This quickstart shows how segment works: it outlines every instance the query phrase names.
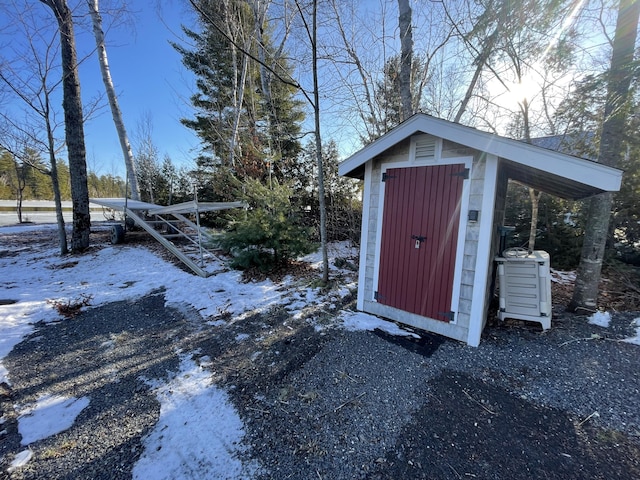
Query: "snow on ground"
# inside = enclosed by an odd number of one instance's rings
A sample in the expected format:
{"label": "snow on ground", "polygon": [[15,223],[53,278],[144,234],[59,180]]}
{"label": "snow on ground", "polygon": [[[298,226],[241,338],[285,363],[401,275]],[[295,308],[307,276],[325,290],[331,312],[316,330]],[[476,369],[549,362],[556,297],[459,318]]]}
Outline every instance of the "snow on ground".
{"label": "snow on ground", "polygon": [[575,281],[576,275],[576,271],[562,271],[553,269],[550,269],[551,276],[551,280],[556,283],[563,285],[571,284]]}
{"label": "snow on ground", "polygon": [[90,402],[87,397],[77,398],[72,397],[54,396],[47,394],[40,397],[35,404],[29,405],[18,409],[18,430],[22,437],[21,445],[28,445],[34,442],[45,438],[70,428],[81,411],[88,406]]}
{"label": "snow on ground", "polygon": [[634,337],[630,337],[623,340],[623,341],[637,345],[640,345],[640,318],[635,318],[630,326],[635,326],[636,330],[636,334]]}
{"label": "snow on ground", "polygon": [[395,323],[387,321],[375,316],[360,312],[354,312],[346,311],[341,314],[341,318],[343,323],[343,328],[349,331],[366,330],[372,331],[376,329],[379,329],[392,335],[403,336],[411,336],[416,338],[420,338],[419,335],[402,329]]}
{"label": "snow on ground", "polygon": [[8,469],[8,474],[20,467],[26,465],[30,461],[33,456],[33,452],[31,449],[27,449],[20,452],[15,456]]}
{"label": "snow on ground", "polygon": [[[205,279],[185,272],[142,247],[122,245],[117,247],[105,246],[86,255],[60,257],[57,248],[33,248],[2,243],[2,235],[56,228],[46,224],[0,228],[0,365],[0,382],[10,382],[10,374],[1,363],[3,358],[32,331],[37,322],[65,321],[50,302],[77,302],[90,298],[89,308],[116,301],[133,300],[163,288],[167,306],[195,308],[205,319],[225,313],[232,315],[234,323],[249,311],[263,311],[276,304],[287,305],[292,315],[302,316],[302,310],[309,307],[333,310],[335,302],[355,287],[353,280],[332,290],[328,295],[306,285],[295,285],[293,277],[278,285],[270,281],[242,283],[240,271],[228,271]],[[156,427],[145,440],[145,452],[133,470],[135,478],[250,478],[260,467],[237,459],[242,450],[243,425],[225,392],[212,385],[205,364],[196,365],[189,355],[183,355],[179,372],[168,383],[152,382],[161,406],[160,418]],[[80,411],[88,405],[90,399],[44,396],[33,405],[15,406],[20,413],[19,428],[24,446],[70,427]],[[344,243],[329,246],[331,270],[338,270],[333,261],[335,257],[352,258],[357,256],[357,250]],[[14,457],[11,468],[16,469],[28,462],[33,453],[27,448]],[[302,258],[316,268],[321,268],[322,256],[318,253]],[[400,331],[395,324],[377,319],[379,328],[386,324],[386,331]],[[350,329],[371,328],[371,322],[350,322]],[[208,321],[224,329],[226,320]],[[247,338],[240,333],[235,340],[243,342]]]}
{"label": "snow on ground", "polygon": [[[235,322],[246,312],[267,309],[275,304],[284,305],[293,316],[302,316],[302,310],[309,307],[334,310],[334,302],[356,288],[353,280],[334,289],[327,295],[305,285],[295,285],[291,277],[278,286],[270,281],[243,283],[239,272],[229,271],[205,279],[185,272],[141,247],[130,246],[104,247],[84,256],[60,257],[56,248],[39,250],[2,244],[2,234],[56,227],[38,225],[0,228],[0,254],[0,269],[0,382],[9,382],[10,374],[2,365],[1,361],[23,338],[32,332],[36,322],[62,320],[49,301],[65,302],[91,298],[91,306],[139,298],[155,290],[164,289],[167,305],[179,307],[186,305],[198,310],[204,318],[229,313]],[[243,451],[244,426],[225,392],[212,384],[204,357],[197,366],[190,354],[182,354],[179,371],[166,383],[147,379],[153,387],[161,406],[160,418],[155,428],[144,440],[145,451],[134,468],[134,478],[174,479],[189,478],[249,478],[259,471],[259,465],[238,460]],[[19,428],[24,446],[70,427],[80,411],[88,405],[90,399],[43,396],[33,405],[17,407],[20,413]],[[399,328],[397,324],[367,314],[346,311],[337,314],[339,325],[348,330],[373,330],[377,328],[394,335],[419,336]],[[337,257],[348,259],[357,257],[357,250],[344,242],[329,246],[331,270],[338,270],[333,261]],[[33,453],[27,448],[14,458],[10,469],[16,469],[28,462]],[[322,256],[317,253],[301,258],[316,268],[321,268]],[[639,335],[625,340],[640,345],[640,317],[634,321]],[[556,281],[568,281],[566,272],[555,272]],[[226,320],[207,321],[224,329]],[[604,314],[593,321],[609,324]],[[235,341],[246,341],[246,334],[239,333]]]}
{"label": "snow on ground", "polygon": [[258,470],[258,466],[250,462],[242,463],[236,456],[244,450],[242,443],[244,432],[242,421],[224,391],[212,385],[211,374],[193,361],[191,355],[185,354],[181,356],[180,371],[167,383],[147,381],[153,388],[161,405],[158,423],[144,441],[145,449],[133,470],[133,479],[176,480],[199,478],[206,472],[206,478],[251,478]]}
{"label": "snow on ground", "polygon": [[600,326],[604,328],[608,328],[611,320],[611,316],[609,312],[598,311],[589,317],[588,323],[593,324]]}
{"label": "snow on ground", "polygon": [[[186,272],[155,255],[143,247],[127,246],[107,246],[89,254],[76,257],[60,257],[56,248],[40,251],[25,251],[16,256],[5,256],[0,259],[0,273],[4,282],[0,286],[0,299],[15,301],[17,303],[0,305],[0,361],[26,336],[32,332],[34,324],[40,321],[50,322],[59,319],[59,315],[50,302],[77,302],[90,297],[90,305],[96,306],[116,301],[137,299],[161,288],[166,289],[165,297],[167,305],[179,307],[186,304],[198,311],[205,317],[227,312],[236,315],[251,310],[264,310],[280,302],[284,293],[270,281],[242,283],[240,271],[229,271],[207,278],[202,278]],[[0,381],[9,381],[6,371],[0,362]],[[12,233],[19,226],[0,229],[0,233]]]}

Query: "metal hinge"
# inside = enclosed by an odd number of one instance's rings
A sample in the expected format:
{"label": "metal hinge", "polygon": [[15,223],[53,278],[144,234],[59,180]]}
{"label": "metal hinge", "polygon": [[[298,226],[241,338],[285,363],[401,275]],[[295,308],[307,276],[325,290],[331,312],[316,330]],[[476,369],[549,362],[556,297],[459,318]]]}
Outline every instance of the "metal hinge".
{"label": "metal hinge", "polygon": [[376,291],[374,293],[374,300],[376,300],[377,301],[385,298],[385,296],[378,293],[380,292]]}
{"label": "metal hinge", "polygon": [[451,311],[447,312],[438,312],[438,315],[446,318],[448,322],[453,322],[455,319],[455,312]]}
{"label": "metal hinge", "polygon": [[396,176],[394,176],[390,175],[385,172],[382,175],[382,182],[386,182],[387,180],[392,178],[396,178]]}
{"label": "metal hinge", "polygon": [[464,179],[469,179],[470,168],[466,168],[459,172],[453,173],[452,172],[451,176],[456,176],[461,177]]}

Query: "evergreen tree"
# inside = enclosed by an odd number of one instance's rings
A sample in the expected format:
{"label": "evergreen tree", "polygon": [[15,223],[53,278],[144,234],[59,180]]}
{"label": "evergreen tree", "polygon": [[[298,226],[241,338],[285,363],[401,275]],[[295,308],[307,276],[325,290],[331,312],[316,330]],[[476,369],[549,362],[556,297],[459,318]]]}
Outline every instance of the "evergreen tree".
{"label": "evergreen tree", "polygon": [[[190,98],[195,110],[195,118],[182,120],[183,124],[193,129],[200,137],[203,147],[202,153],[197,160],[200,177],[211,175],[216,169],[226,167],[241,178],[266,178],[273,173],[277,175],[295,160],[301,149],[298,138],[303,114],[300,102],[295,99],[295,89],[271,78],[256,60],[260,56],[276,71],[287,77],[290,69],[283,56],[271,47],[268,25],[259,24],[249,2],[245,0],[231,0],[222,2],[195,1],[201,32],[185,29],[187,36],[196,47],[192,50],[177,44],[173,45],[182,56],[184,65],[195,73],[197,92]],[[261,29],[261,34],[257,35],[256,29]]]}
{"label": "evergreen tree", "polygon": [[[71,200],[71,190],[70,173],[68,165],[63,161],[59,160],[57,163],[57,173],[60,191],[62,200]],[[112,196],[122,196],[121,192],[120,194]]]}
{"label": "evergreen tree", "polygon": [[[622,153],[620,157],[618,167],[625,171],[620,191],[614,194],[607,240],[607,249],[610,254],[635,262],[640,253],[637,248],[640,237],[640,160],[640,141],[634,133],[640,128],[639,122],[635,115],[628,115],[622,134]],[[596,159],[598,155],[603,124],[607,85],[607,72],[600,75],[589,75],[577,83],[571,95],[565,99],[556,113],[555,119],[559,127],[566,132],[567,141],[565,147],[570,147],[569,152],[586,158]],[[640,100],[637,96],[637,78],[630,87],[635,99],[631,111],[638,111]],[[586,205],[577,218],[580,228],[584,227],[584,218],[586,214]]]}
{"label": "evergreen tree", "polygon": [[273,271],[300,256],[311,252],[315,247],[310,240],[310,228],[304,225],[303,219],[296,215],[291,203],[293,188],[274,179],[269,186],[256,179],[249,179],[244,183],[234,180],[234,184],[238,190],[237,196],[241,196],[249,206],[248,211],[235,212],[233,220],[219,240],[219,245],[233,256],[232,267],[243,269],[256,267],[265,272]]}
{"label": "evergreen tree", "polygon": [[19,169],[13,156],[7,150],[2,150],[0,153],[0,199],[9,199],[16,200],[18,195],[19,181],[18,175]]}
{"label": "evergreen tree", "polygon": [[[624,158],[625,127],[628,122],[632,97],[632,81],[637,77],[637,65],[634,60],[638,26],[640,21],[640,4],[633,0],[620,0],[618,6],[618,14],[614,39],[612,45],[611,64],[607,77],[607,92],[604,110],[604,118],[598,156],[599,162],[615,167],[621,164]],[[597,307],[598,287],[607,240],[609,236],[609,228],[613,199],[611,192],[605,192],[590,199],[580,264],[578,266],[573,297],[567,309],[574,311],[581,309],[593,309]]]}

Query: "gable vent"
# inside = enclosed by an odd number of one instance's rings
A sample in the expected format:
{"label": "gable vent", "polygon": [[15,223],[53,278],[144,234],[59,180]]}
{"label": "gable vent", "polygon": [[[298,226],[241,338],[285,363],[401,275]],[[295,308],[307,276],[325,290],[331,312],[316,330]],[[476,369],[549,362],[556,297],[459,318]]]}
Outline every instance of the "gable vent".
{"label": "gable vent", "polygon": [[435,158],[436,146],[436,139],[426,139],[422,140],[416,140],[415,145],[415,159],[422,158],[420,159],[429,158]]}

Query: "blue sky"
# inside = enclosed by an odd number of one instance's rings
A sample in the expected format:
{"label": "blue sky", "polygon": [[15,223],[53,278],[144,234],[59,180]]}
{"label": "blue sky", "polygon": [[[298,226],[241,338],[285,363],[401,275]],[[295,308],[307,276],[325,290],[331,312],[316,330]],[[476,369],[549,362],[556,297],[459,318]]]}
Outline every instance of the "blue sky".
{"label": "blue sky", "polygon": [[[168,154],[176,165],[192,165],[198,146],[197,137],[180,123],[180,118],[191,116],[188,98],[192,90],[189,83],[194,80],[182,65],[180,56],[168,42],[179,40],[180,24],[189,24],[190,18],[179,1],[163,2],[160,10],[141,0],[135,0],[129,3],[136,26],[123,26],[106,32],[107,51],[111,73],[129,137],[134,147],[136,134],[145,117],[151,120],[153,141],[159,151],[160,161]],[[104,106],[97,116],[92,117],[85,125],[88,167],[98,174],[124,174],[124,162],[118,138],[105,97]],[[85,100],[105,91],[97,59],[94,54],[82,64],[80,71],[82,93]],[[91,35],[78,31],[78,51],[96,46]]]}
{"label": "blue sky", "polygon": [[[169,43],[173,41],[185,45],[181,25],[193,26],[195,14],[184,0],[129,0],[126,4],[129,14],[125,19],[129,22],[109,29],[114,18],[104,13],[109,4],[122,5],[120,1],[102,0],[100,4],[103,15],[109,65],[126,128],[135,153],[137,139],[141,125],[147,118],[152,126],[151,136],[161,162],[167,154],[177,166],[195,167],[194,159],[198,156],[200,145],[195,134],[180,123],[180,118],[193,118],[193,111],[188,98],[194,93],[195,77],[182,65],[181,57]],[[106,97],[95,48],[95,42],[85,1],[72,0],[68,2],[74,9],[76,44],[80,65],[79,69],[82,95],[85,106],[85,134],[88,168],[99,175],[125,175],[124,160]],[[33,60],[29,60],[30,40],[34,32],[38,32],[34,45],[44,51],[44,45],[57,35],[55,21],[48,8],[38,2],[21,1],[13,4],[13,10],[6,10],[6,19],[0,14],[0,45],[16,45],[1,52],[0,60],[8,59],[16,68],[16,75],[28,78],[33,68]],[[359,138],[354,132],[351,115],[341,118],[333,99],[335,72],[321,78],[322,133],[324,141],[335,140],[342,155],[346,156],[360,147]],[[20,101],[13,98],[2,104],[11,117],[20,118],[30,109]],[[62,90],[60,85],[52,95],[57,122],[62,119]],[[313,115],[307,110],[307,119],[303,129],[308,135],[302,139],[303,145],[311,140]],[[89,106],[99,96],[103,97],[100,110],[88,116]],[[299,78],[308,91],[312,84],[308,72],[303,71]],[[59,125],[55,133],[57,140],[62,141],[64,137],[63,125]]]}

